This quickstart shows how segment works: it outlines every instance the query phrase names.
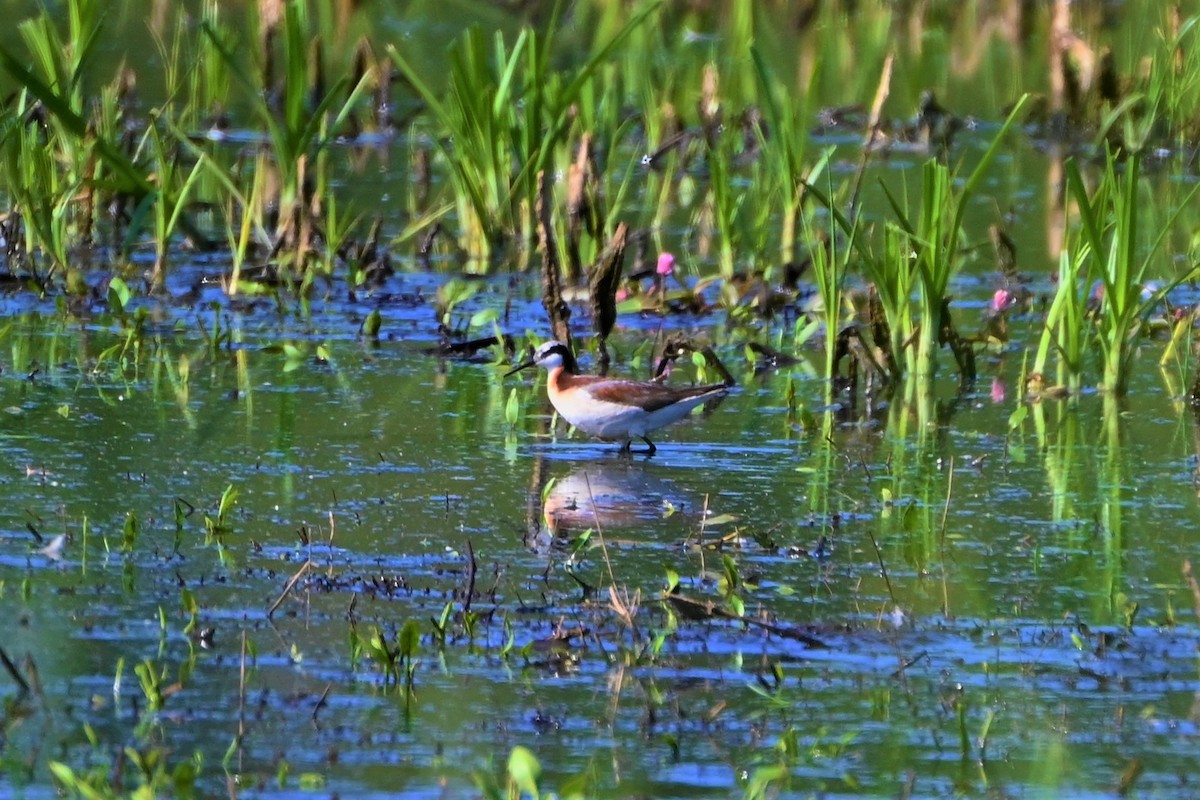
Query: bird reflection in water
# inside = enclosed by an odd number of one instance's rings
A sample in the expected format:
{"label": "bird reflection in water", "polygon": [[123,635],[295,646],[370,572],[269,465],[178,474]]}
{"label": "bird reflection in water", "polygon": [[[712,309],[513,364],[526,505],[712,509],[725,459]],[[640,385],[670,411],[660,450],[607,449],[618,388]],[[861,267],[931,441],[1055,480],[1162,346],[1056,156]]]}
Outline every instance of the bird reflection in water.
{"label": "bird reflection in water", "polygon": [[543,493],[541,520],[544,531],[552,536],[561,536],[570,531],[582,531],[589,528],[618,529],[662,519],[668,509],[692,511],[693,503],[672,482],[647,471],[643,465],[627,462],[601,462],[575,466],[568,474],[553,481]]}

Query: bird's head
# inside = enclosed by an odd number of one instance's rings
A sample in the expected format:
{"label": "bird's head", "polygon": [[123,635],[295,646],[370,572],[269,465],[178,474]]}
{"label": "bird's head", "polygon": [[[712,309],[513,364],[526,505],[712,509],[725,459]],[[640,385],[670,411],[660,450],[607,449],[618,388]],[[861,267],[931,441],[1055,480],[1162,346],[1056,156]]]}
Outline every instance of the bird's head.
{"label": "bird's head", "polygon": [[573,363],[572,357],[566,345],[558,341],[551,340],[544,343],[537,348],[528,359],[515,367],[505,374],[505,378],[528,367],[539,366],[547,369],[551,369]]}

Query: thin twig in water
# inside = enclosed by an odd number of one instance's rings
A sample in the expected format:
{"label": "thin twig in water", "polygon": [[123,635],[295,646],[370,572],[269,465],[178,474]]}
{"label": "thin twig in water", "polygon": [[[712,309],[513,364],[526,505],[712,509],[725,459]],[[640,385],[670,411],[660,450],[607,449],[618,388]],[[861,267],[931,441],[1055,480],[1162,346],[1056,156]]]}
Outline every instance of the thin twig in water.
{"label": "thin twig in water", "polygon": [[952,494],[954,471],[955,463],[954,456],[951,456],[949,462],[949,470],[947,491],[940,529],[940,540],[939,545],[944,550],[945,538],[949,508]]}
{"label": "thin twig in water", "polygon": [[1133,758],[1127,765],[1121,776],[1115,792],[1121,797],[1125,797],[1129,795],[1133,789],[1135,784],[1144,771],[1145,766],[1141,759]]}
{"label": "thin twig in water", "polygon": [[273,603],[269,609],[266,618],[271,619],[274,613],[282,603],[303,575],[310,569],[313,564],[312,559],[308,559],[301,566],[297,572],[290,578],[279,596]]}
{"label": "thin twig in water", "polygon": [[2,647],[0,647],[0,660],[12,679],[19,685],[22,695],[30,693],[30,686]]}
{"label": "thin twig in water", "polygon": [[907,669],[928,656],[928,651],[922,651],[922,652],[908,659],[904,659],[899,667],[891,673],[891,677],[896,678],[901,676]]}
{"label": "thin twig in water", "polygon": [[609,585],[609,591],[610,606],[613,611],[633,632],[634,639],[640,641],[641,635],[636,623],[636,618],[640,604],[640,590],[635,591],[633,598],[630,598],[627,589],[623,598],[614,585]]}
{"label": "thin twig in water", "polygon": [[333,685],[332,683],[328,683],[325,688],[313,709],[311,717],[314,726],[318,726],[318,716],[321,709],[325,706],[327,697],[330,692]]}
{"label": "thin twig in water", "polygon": [[678,594],[669,594],[665,599],[678,608],[685,609],[688,614],[699,614],[701,618],[714,617],[734,621],[763,630],[781,637],[798,641],[815,648],[827,649],[828,645],[821,640],[802,631],[797,628],[778,625],[755,618],[737,614],[717,606],[713,602],[697,600]]}
{"label": "thin twig in water", "polygon": [[610,606],[613,610],[631,629],[635,638],[640,638],[640,632],[636,624],[635,619],[640,601],[640,592],[636,593],[634,598],[630,598],[627,590],[623,591],[624,597],[617,591],[614,572],[612,568],[611,561],[601,527],[598,508],[590,484],[590,478],[585,471],[584,477],[587,488],[598,538],[599,539],[609,578],[609,592]]}
{"label": "thin twig in water", "polygon": [[851,196],[850,205],[850,214],[856,216],[859,196],[863,179],[878,135],[883,106],[889,94],[895,53],[889,52],[883,66],[867,125],[867,134],[863,146]]}
{"label": "thin twig in water", "polygon": [[881,569],[881,573],[890,597],[894,606],[898,606],[884,561],[879,547],[873,533],[868,530],[867,532],[874,549]]}
{"label": "thin twig in water", "polygon": [[468,538],[467,543],[467,548],[469,560],[468,567],[468,577],[466,593],[463,602],[463,616],[467,615],[470,611],[471,604],[475,589],[477,570],[477,562],[472,543]]}
{"label": "thin twig in water", "polygon": [[700,575],[703,576],[705,571],[705,549],[704,544],[705,526],[708,515],[709,494],[705,493],[698,535],[698,548],[701,562],[700,571]]}
{"label": "thin twig in water", "polygon": [[590,483],[590,476],[584,471],[583,476],[587,487],[596,527],[596,531],[601,547],[610,580],[610,585],[615,586],[615,579],[614,574],[601,527],[598,511]]}

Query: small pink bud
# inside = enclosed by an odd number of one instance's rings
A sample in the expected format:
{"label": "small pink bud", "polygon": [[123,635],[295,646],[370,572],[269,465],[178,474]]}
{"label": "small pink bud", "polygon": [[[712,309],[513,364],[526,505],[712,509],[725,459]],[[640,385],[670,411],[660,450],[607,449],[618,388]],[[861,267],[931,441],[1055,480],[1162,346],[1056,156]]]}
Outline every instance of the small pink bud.
{"label": "small pink bud", "polygon": [[669,252],[664,252],[659,255],[656,269],[656,273],[661,276],[667,276],[672,274],[675,261],[675,257]]}
{"label": "small pink bud", "polygon": [[994,295],[991,304],[991,310],[994,312],[1000,312],[1011,308],[1016,302],[1016,298],[1015,294],[1005,289],[998,289]]}
{"label": "small pink bud", "polygon": [[1005,402],[1006,396],[1006,388],[1002,380],[998,377],[993,377],[991,387],[991,399],[994,404],[1000,404]]}

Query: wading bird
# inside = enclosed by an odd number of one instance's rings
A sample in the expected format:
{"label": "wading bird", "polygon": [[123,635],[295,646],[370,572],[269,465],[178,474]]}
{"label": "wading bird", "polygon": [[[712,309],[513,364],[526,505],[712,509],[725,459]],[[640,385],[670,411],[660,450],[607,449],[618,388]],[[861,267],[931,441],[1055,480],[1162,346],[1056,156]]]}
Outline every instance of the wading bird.
{"label": "wading bird", "polygon": [[650,432],[682,419],[697,406],[726,394],[729,387],[721,383],[690,387],[673,387],[653,382],[644,382],[575,374],[568,366],[574,362],[566,346],[557,340],[542,343],[529,359],[508,372],[505,377],[532,366],[544,367],[548,373],[548,394],[552,404],[562,417],[577,428],[602,439],[623,442],[622,451],[630,450],[633,437],[641,438],[648,446],[650,455],[658,449],[648,437]]}

